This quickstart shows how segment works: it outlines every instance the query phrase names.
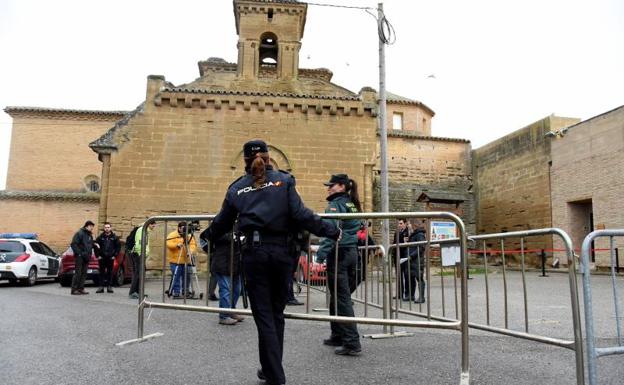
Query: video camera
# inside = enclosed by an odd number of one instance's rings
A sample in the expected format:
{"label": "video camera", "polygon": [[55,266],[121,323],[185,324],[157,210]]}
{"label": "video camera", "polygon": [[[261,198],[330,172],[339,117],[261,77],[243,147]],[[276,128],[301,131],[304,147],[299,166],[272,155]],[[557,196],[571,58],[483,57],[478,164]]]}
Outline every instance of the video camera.
{"label": "video camera", "polygon": [[183,232],[186,231],[190,234],[201,230],[201,228],[200,224],[198,220],[196,220],[186,224],[186,226],[183,226],[182,229]]}

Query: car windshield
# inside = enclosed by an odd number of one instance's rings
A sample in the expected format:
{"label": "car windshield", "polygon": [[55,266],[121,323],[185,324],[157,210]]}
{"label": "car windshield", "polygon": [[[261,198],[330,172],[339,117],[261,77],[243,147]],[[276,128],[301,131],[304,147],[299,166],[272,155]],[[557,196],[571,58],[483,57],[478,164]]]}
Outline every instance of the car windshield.
{"label": "car windshield", "polygon": [[0,241],[0,253],[15,252],[23,252],[26,250],[24,245],[22,243],[15,241]]}

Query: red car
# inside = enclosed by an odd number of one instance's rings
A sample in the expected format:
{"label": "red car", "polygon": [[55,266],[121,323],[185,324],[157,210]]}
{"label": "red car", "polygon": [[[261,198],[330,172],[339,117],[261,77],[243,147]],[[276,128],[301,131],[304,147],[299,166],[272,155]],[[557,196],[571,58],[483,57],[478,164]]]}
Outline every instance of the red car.
{"label": "red car", "polygon": [[[327,277],[326,268],[326,264],[317,263],[315,260],[316,258],[316,253],[318,249],[319,245],[311,245],[311,260],[310,269],[308,269],[308,260],[307,255],[301,255],[299,258],[297,272],[297,278],[298,282],[302,283],[306,283],[309,277],[312,285],[324,285],[326,281]],[[310,277],[307,275],[310,274]],[[308,274],[308,270],[310,271]]]}
{"label": "red car", "polygon": [[[122,246],[120,252],[115,258],[113,265],[113,277],[112,281],[115,286],[120,286],[130,281],[132,277],[132,264],[128,256],[125,255],[125,249],[122,241]],[[59,271],[59,279],[61,286],[70,288],[75,270],[75,256],[70,246],[61,256]],[[87,268],[87,280],[92,280],[97,286],[99,283],[99,266],[97,258],[93,252]]]}

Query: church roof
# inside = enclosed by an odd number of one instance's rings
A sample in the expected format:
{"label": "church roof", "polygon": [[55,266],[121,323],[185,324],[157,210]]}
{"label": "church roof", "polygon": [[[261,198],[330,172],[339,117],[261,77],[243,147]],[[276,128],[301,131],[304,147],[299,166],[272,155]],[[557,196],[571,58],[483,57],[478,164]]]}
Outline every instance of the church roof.
{"label": "church roof", "polygon": [[105,115],[122,116],[128,113],[128,111],[121,111],[115,110],[111,111],[99,110],[86,110],[74,109],[52,108],[29,106],[7,106],[3,111],[10,115],[17,113],[50,113],[67,114],[90,115]]}
{"label": "church roof", "polygon": [[393,104],[416,105],[428,110],[432,116],[436,115],[434,111],[423,103],[412,99],[395,94],[390,92],[386,92],[387,103]]}
{"label": "church roof", "polygon": [[115,125],[99,138],[89,144],[89,147],[93,150],[97,152],[96,149],[102,150],[106,150],[117,149],[117,145],[115,144],[114,137],[115,133],[121,128],[127,125],[130,120],[138,113],[142,111],[145,103],[142,103],[134,110],[126,113],[124,117],[120,120],[115,123]]}

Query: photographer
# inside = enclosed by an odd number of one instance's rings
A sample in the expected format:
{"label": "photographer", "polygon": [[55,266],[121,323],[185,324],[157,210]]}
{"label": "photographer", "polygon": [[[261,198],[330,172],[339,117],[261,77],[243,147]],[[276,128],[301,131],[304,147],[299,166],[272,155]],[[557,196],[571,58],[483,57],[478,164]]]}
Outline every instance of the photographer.
{"label": "photographer", "polygon": [[[193,223],[189,227],[189,231],[187,232],[187,226],[186,222],[179,222],[177,230],[168,234],[166,243],[167,247],[167,254],[172,276],[172,287],[170,291],[174,299],[182,298],[182,294],[190,298],[190,287],[191,281],[190,266],[192,262],[191,258],[191,254],[196,252],[197,248],[195,239],[192,235],[194,228]],[[185,286],[184,290],[180,290],[182,286]]]}

